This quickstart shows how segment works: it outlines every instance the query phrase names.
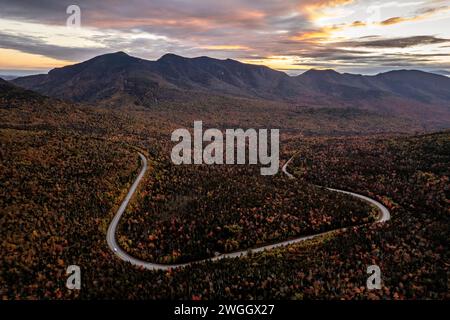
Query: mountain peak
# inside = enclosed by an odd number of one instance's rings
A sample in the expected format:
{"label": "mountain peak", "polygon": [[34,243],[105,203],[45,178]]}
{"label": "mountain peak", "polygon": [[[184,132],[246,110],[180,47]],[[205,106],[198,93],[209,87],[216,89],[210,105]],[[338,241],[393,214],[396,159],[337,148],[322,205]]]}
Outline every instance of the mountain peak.
{"label": "mountain peak", "polygon": [[303,73],[303,75],[320,75],[318,74],[327,75],[339,75],[341,74],[332,69],[316,69],[312,68]]}
{"label": "mountain peak", "polygon": [[442,75],[435,73],[426,72],[421,70],[411,69],[400,69],[398,70],[393,70],[377,74],[376,76],[394,76],[392,75],[399,76],[442,76]]}
{"label": "mountain peak", "polygon": [[138,58],[131,56],[126,53],[122,51],[118,51],[118,52],[103,54],[104,55],[100,55],[89,60],[87,61],[110,60],[116,60],[116,61],[120,60],[137,59],[139,59]]}
{"label": "mountain peak", "polygon": [[[304,101],[316,105],[323,104],[328,105],[331,98],[336,104],[344,105],[351,104],[376,108],[380,105],[384,107],[388,99],[397,99],[403,105],[428,104],[447,105],[450,100],[450,78],[423,72],[409,70],[398,70],[376,76],[360,76],[348,74],[342,74],[331,69],[320,70],[312,69],[296,77],[291,77],[280,71],[273,70],[268,67],[242,63],[231,59],[222,60],[208,57],[189,58],[170,53],[164,55],[156,61],[140,59],[120,51],[96,57],[81,63],[52,70],[49,74],[17,78],[13,83],[49,96],[80,102],[105,101],[109,103],[111,97],[123,97],[123,100],[117,100],[117,104],[133,101],[143,105],[152,105],[155,100],[184,98],[192,92],[196,94],[223,95],[291,102]],[[418,107],[410,113],[419,114]]]}
{"label": "mountain peak", "polygon": [[[102,60],[117,60],[134,59],[138,59],[134,57],[133,57],[122,51],[117,51],[119,52],[108,53],[100,55],[86,61],[85,62],[99,61]],[[80,64],[83,63],[82,61]]]}
{"label": "mountain peak", "polygon": [[171,53],[167,53],[160,57],[157,61],[165,61],[176,60],[185,59],[187,58]]}
{"label": "mountain peak", "polygon": [[102,55],[96,56],[99,57],[122,57],[120,56],[125,57],[132,57],[123,51],[116,51],[118,52],[107,53]]}
{"label": "mountain peak", "polygon": [[123,69],[135,64],[136,62],[141,61],[141,59],[131,56],[122,51],[117,52],[104,54],[95,57],[86,61],[71,65],[59,68],[52,69],[49,73],[49,75],[54,76],[72,76],[86,70],[101,72],[107,72],[107,71],[115,68],[118,69]]}
{"label": "mountain peak", "polygon": [[413,69],[400,69],[396,70],[392,70],[384,72],[378,73],[381,74],[393,74],[397,73],[398,74],[417,73],[427,73],[422,71]]}
{"label": "mountain peak", "polygon": [[414,70],[402,69],[400,70],[394,70],[377,74],[374,78],[386,78],[395,79],[403,81],[404,80],[409,80],[414,82],[419,81],[422,79],[427,79],[429,82],[430,80],[437,81],[443,81],[447,82],[448,77],[440,74],[427,72],[419,70]]}

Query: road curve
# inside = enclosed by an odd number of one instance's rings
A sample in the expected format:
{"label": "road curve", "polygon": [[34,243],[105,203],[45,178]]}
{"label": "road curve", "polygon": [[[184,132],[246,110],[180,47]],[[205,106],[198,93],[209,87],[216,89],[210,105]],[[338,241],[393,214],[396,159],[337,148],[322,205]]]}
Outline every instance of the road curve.
{"label": "road curve", "polygon": [[[377,201],[366,196],[351,192],[332,188],[324,187],[325,189],[336,192],[351,195],[355,197],[359,198],[375,206],[380,210],[380,214],[378,218],[375,222],[376,223],[384,222],[390,220],[391,216],[389,211],[384,205]],[[284,173],[290,178],[294,178],[294,176],[287,171],[287,167],[294,157],[293,155],[284,165],[282,168],[283,173]],[[316,185],[318,187],[322,187],[317,185]]]}
{"label": "road curve", "polygon": [[[161,264],[144,261],[130,255],[119,246],[116,240],[116,233],[117,227],[121,218],[146,171],[148,167],[147,160],[143,154],[139,152],[139,155],[142,162],[142,166],[141,171],[129,190],[108,228],[107,235],[107,242],[109,247],[115,255],[121,259],[134,265],[149,270],[165,270],[184,267],[190,265],[200,263],[207,261],[216,261],[227,258],[232,258],[245,256],[251,253],[255,253],[304,241],[337,231],[342,229],[332,230],[317,234],[297,238],[255,248],[229,253],[221,254],[214,257],[180,264]],[[379,202],[365,196],[347,191],[329,188],[325,188],[332,191],[348,194],[366,201],[377,207],[380,211],[379,217],[375,223],[384,222],[390,220],[390,214],[387,208]],[[282,170],[290,179],[295,177],[287,171],[287,166],[293,158],[292,156],[282,167]]]}

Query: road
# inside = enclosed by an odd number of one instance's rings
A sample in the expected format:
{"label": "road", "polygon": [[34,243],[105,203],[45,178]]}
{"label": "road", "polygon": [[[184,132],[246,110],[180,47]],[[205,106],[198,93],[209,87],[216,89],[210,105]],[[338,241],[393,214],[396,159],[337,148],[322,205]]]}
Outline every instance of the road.
{"label": "road", "polygon": [[[297,238],[255,248],[229,253],[220,254],[214,257],[196,261],[179,264],[159,264],[141,260],[130,255],[119,246],[116,240],[117,227],[119,222],[139,184],[146,172],[148,168],[147,160],[143,154],[139,152],[142,165],[140,172],[138,176],[133,183],[108,228],[107,235],[107,242],[109,247],[117,257],[136,266],[149,270],[165,270],[184,267],[190,265],[200,263],[207,261],[217,261],[222,259],[231,258],[242,257],[251,253],[255,253],[304,241],[337,231],[342,229],[332,230],[325,232]],[[365,196],[351,192],[337,189],[325,188],[331,191],[348,194],[366,201],[375,206],[380,210],[380,214],[375,223],[381,223],[390,220],[390,212],[386,207],[377,201]],[[287,171],[287,167],[293,158],[292,156],[282,167],[282,172],[292,179],[294,176]]]}
{"label": "road", "polygon": [[[359,198],[375,206],[380,210],[380,214],[378,218],[375,222],[376,223],[385,222],[389,220],[391,218],[389,210],[382,204],[379,202],[366,196],[351,192],[333,188],[323,187],[326,189],[336,192],[351,195],[355,197]],[[285,173],[289,178],[293,179],[295,177],[287,171],[287,167],[294,157],[293,155],[287,162],[286,162],[282,168],[283,173]],[[317,185],[316,185],[318,187],[322,187]]]}

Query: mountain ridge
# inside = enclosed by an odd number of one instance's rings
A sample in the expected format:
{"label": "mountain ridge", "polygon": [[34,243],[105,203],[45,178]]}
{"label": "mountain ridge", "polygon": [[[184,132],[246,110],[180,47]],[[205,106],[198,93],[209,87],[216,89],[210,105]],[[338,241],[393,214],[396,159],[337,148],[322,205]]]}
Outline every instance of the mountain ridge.
{"label": "mountain ridge", "polygon": [[130,103],[149,107],[162,101],[177,101],[189,99],[195,95],[221,95],[274,101],[319,107],[356,107],[393,115],[427,119],[444,117],[450,121],[450,78],[444,76],[417,70],[394,70],[370,76],[337,72],[331,69],[322,70],[311,69],[297,76],[290,76],[281,71],[274,70],[266,66],[249,64],[230,59],[217,59],[204,56],[193,58],[189,58],[170,53],[164,55],[157,60],[147,60],[131,56],[120,51],[95,57],[83,62],[51,70],[48,74],[33,75],[12,80],[14,84],[49,96],[77,102],[106,104],[117,106]]}

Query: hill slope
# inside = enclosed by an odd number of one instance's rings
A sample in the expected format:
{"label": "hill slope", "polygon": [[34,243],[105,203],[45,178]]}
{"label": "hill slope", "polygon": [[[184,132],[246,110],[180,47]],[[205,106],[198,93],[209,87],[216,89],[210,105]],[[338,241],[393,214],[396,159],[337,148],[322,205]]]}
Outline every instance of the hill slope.
{"label": "hill slope", "polygon": [[132,57],[122,52],[117,52],[96,57],[81,63],[51,70],[48,74],[23,77],[12,80],[14,84],[51,96],[78,102],[100,103],[112,105],[132,104],[150,106],[163,101],[186,101],[197,95],[223,95],[285,102],[313,106],[362,108],[386,115],[400,116],[427,122],[437,122],[445,126],[450,122],[450,78],[435,74],[412,70],[391,71],[373,76],[342,74],[332,70],[310,70],[299,76],[291,77],[284,73],[264,66],[245,64],[231,59],[220,60],[207,57],[187,58],[168,53],[156,61],[151,61]]}

